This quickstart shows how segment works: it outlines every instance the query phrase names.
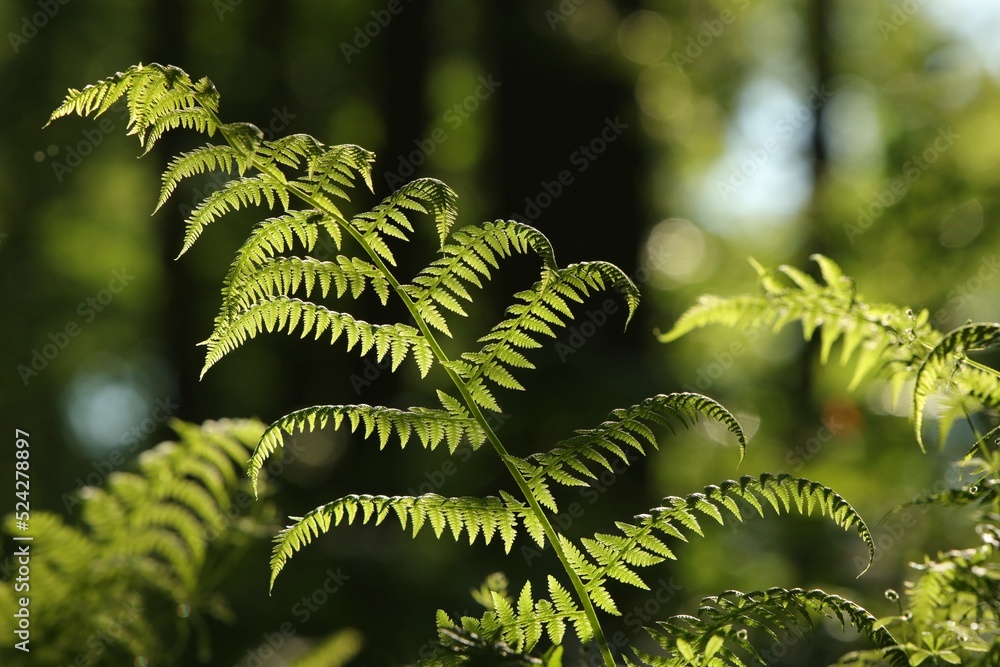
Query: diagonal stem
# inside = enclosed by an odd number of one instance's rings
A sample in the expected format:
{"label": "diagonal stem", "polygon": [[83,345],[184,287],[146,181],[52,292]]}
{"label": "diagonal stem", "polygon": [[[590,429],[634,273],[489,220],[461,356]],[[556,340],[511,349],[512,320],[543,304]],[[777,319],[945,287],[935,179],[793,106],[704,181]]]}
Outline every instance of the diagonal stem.
{"label": "diagonal stem", "polygon": [[[356,241],[386,278],[395,292],[400,298],[430,346],[436,358],[445,370],[495,451],[516,483],[542,527],[547,538],[564,568],[581,603],[606,666],[614,667],[616,663],[600,623],[593,603],[581,578],[572,567],[559,539],[558,534],[520,470],[514,465],[513,460],[474,400],[465,382],[447,365],[448,357],[409,295],[378,253],[373,249],[360,232],[337,212],[312,196],[296,184],[287,180],[282,172],[273,166],[258,164],[256,158],[249,156],[249,165],[277,179],[300,199],[336,222]],[[206,109],[218,126],[227,142],[238,150],[242,149],[229,138],[222,123],[210,109]]]}

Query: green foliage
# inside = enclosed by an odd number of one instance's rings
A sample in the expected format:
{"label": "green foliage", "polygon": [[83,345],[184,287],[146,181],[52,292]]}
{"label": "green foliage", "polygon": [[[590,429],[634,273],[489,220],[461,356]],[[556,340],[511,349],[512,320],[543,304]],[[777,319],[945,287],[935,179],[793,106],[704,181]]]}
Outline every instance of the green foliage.
{"label": "green foliage", "polygon": [[747,444],[743,431],[736,419],[721,405],[708,397],[693,392],[653,396],[630,408],[614,410],[597,428],[577,430],[575,436],[558,443],[548,452],[533,454],[524,459],[516,459],[515,463],[525,476],[533,492],[548,509],[558,511],[555,499],[548,490],[547,479],[569,486],[588,486],[587,479],[596,479],[596,475],[586,466],[588,462],[596,463],[605,469],[615,472],[607,455],[612,455],[627,465],[631,462],[626,450],[630,449],[645,456],[644,442],[656,450],[659,441],[649,425],[671,427],[675,421],[692,426],[701,414],[724,425],[737,437],[742,460]]}
{"label": "green foliage", "polygon": [[[834,343],[843,338],[843,362],[859,352],[858,370],[852,385],[876,366],[898,383],[913,382],[912,412],[916,439],[923,446],[921,425],[930,396],[945,390],[952,402],[939,417],[942,442],[957,417],[968,419],[972,432],[978,433],[970,415],[976,409],[993,412],[1000,404],[1000,380],[996,371],[969,358],[967,354],[997,347],[1000,325],[992,323],[971,323],[944,334],[929,326],[926,310],[919,313],[888,305],[868,306],[856,296],[853,284],[830,259],[814,255],[827,285],[821,286],[798,270],[783,266],[778,271],[792,280],[794,285],[783,284],[775,274],[757,266],[763,294],[725,299],[706,297],[686,313],[661,340],[669,341],[708,324],[720,323],[734,328],[770,324],[778,328],[793,320],[801,321],[807,340],[818,327],[823,334],[821,359],[825,362]],[[874,621],[859,609],[849,615],[854,625],[884,651],[862,651],[845,655],[837,665],[1000,665],[1000,500],[1000,426],[980,437],[962,462],[971,481],[955,488],[914,498],[904,506],[974,509],[974,525],[982,543],[975,547],[949,551],[910,565],[919,575],[906,583],[906,610],[897,592],[887,590],[886,597],[899,605],[899,614]],[[661,645],[681,656],[679,663],[665,662],[650,664],[704,664],[691,659],[719,629],[688,617],[678,624],[672,624]],[[714,622],[723,606],[712,602],[706,615]],[[745,641],[739,646],[755,660],[762,660]],[[724,645],[718,655],[726,656]]]}
{"label": "green foliage", "polygon": [[[674,555],[661,536],[685,539],[701,533],[698,514],[723,523],[723,511],[742,521],[736,499],[743,499],[761,513],[767,504],[777,511],[820,512],[845,529],[855,529],[873,551],[871,535],[853,508],[831,489],[807,480],[768,474],[729,481],[684,498],[672,497],[632,523],[617,522],[621,535],[600,534],[577,541],[555,529],[548,514],[558,508],[546,481],[575,486],[594,476],[587,464],[611,468],[611,456],[628,461],[625,448],[641,454],[658,447],[664,428],[692,424],[700,415],[719,422],[737,437],[742,455],[747,442],[737,420],[717,402],[696,394],[660,395],[614,413],[604,423],[527,458],[511,456],[490,425],[487,414],[499,411],[502,391],[524,389],[515,374],[534,367],[528,356],[573,319],[575,308],[592,292],[611,289],[626,302],[629,322],[639,303],[638,289],[618,267],[598,260],[559,267],[546,237],[522,222],[496,221],[454,229],[456,196],[444,183],[424,178],[403,186],[372,208],[348,216],[339,207],[361,180],[371,190],[372,153],[353,145],[329,146],[301,133],[268,141],[254,125],[220,121],[218,92],[206,78],[196,82],[178,68],[153,65],[135,67],[70,95],[53,115],[99,115],[123,95],[127,97],[131,131],[147,149],[167,130],[183,126],[223,141],[177,157],[165,172],[159,206],[188,177],[214,170],[232,178],[196,206],[186,222],[181,255],[213,224],[231,212],[257,206],[279,213],[258,223],[234,260],[223,284],[221,308],[206,344],[205,371],[248,340],[265,332],[346,340],[348,350],[390,359],[394,371],[411,355],[423,378],[438,365],[449,383],[436,394],[443,408],[348,405],[307,407],[276,421],[262,436],[247,470],[255,486],[264,462],[294,434],[330,425],[378,437],[380,448],[393,441],[404,447],[414,434],[430,450],[447,441],[450,455],[464,438],[475,449],[487,442],[522,497],[500,489],[495,496],[463,498],[349,495],[319,507],[277,534],[271,564],[271,581],[298,550],[343,522],[381,523],[391,513],[415,535],[428,523],[435,535],[499,537],[509,551],[521,527],[538,546],[550,544],[564,571],[546,576],[548,599],[534,599],[531,581],[524,584],[515,602],[502,591],[491,591],[486,614],[456,623],[439,613],[440,664],[506,664],[539,660],[525,655],[544,640],[553,646],[545,659],[555,665],[566,633],[571,630],[581,642],[594,641],[607,667],[616,662],[597,613],[619,613],[606,583],[609,578],[646,588],[633,568],[652,566]],[[532,251],[542,263],[537,281],[514,295],[501,320],[477,341],[478,349],[449,351],[450,319],[467,315],[461,303],[471,301],[470,287],[481,288],[506,257]],[[436,256],[407,283],[399,279],[394,248],[415,234],[414,214],[432,218],[439,245]],[[344,303],[360,297],[370,288],[384,306],[393,293],[410,316],[408,323],[373,324],[353,317]],[[797,593],[782,600],[847,614],[855,625],[867,629],[862,612],[818,594]],[[701,638],[693,631],[684,641],[726,656],[729,636]],[[344,253],[330,262],[291,253],[312,251],[322,237]],[[784,271],[810,294],[799,301],[823,297],[823,290],[791,270]],[[767,302],[737,307],[741,311],[763,318]],[[838,291],[831,299],[851,301]],[[309,299],[337,300],[338,306]],[[885,637],[871,633],[879,647]]]}
{"label": "green foliage", "polygon": [[879,648],[887,651],[871,652],[886,664],[896,667],[904,667],[908,664],[902,652],[894,648],[893,636],[878,624],[875,618],[856,604],[839,596],[816,590],[772,588],[767,590],[744,593],[728,591],[719,596],[704,598],[696,616],[677,616],[646,630],[667,653],[665,657],[636,652],[643,663],[658,667],[668,667],[759,664],[768,664],[767,658],[758,651],[748,639],[749,631],[754,631],[779,644],[787,640],[782,637],[796,636],[811,623],[810,612],[816,612],[837,620],[843,629],[849,624]]}
{"label": "green foliage", "polygon": [[725,298],[702,296],[698,303],[682,315],[670,331],[660,336],[661,342],[670,342],[696,329],[713,324],[720,324],[733,328],[770,326],[776,331],[792,321],[799,321],[806,341],[818,330],[821,335],[821,362],[826,363],[835,344],[841,340],[841,365],[856,357],[856,370],[850,385],[851,390],[874,371],[881,372],[894,384],[897,394],[907,380],[916,384],[912,401],[916,438],[922,449],[924,445],[922,431],[923,415],[929,396],[942,390],[953,397],[940,416],[940,441],[944,441],[955,418],[967,415],[970,410],[1000,408],[1000,385],[997,381],[997,372],[970,359],[967,354],[995,347],[1000,339],[1000,325],[991,323],[970,324],[946,333],[939,332],[930,323],[927,309],[916,313],[912,309],[886,304],[868,304],[858,296],[853,280],[845,276],[833,261],[821,255],[812,255],[819,267],[825,284],[821,284],[800,270],[787,265],[770,271],[753,262],[759,276],[760,294]]}
{"label": "green foliage", "polygon": [[[173,421],[180,440],[162,443],[140,456],[134,472],[113,472],[102,487],[84,487],[70,505],[81,512],[81,521],[71,524],[53,512],[34,511],[31,515],[30,569],[31,657],[35,664],[122,665],[137,659],[153,660],[182,648],[192,629],[203,629],[205,618],[232,620],[233,613],[209,584],[222,558],[257,539],[261,512],[270,512],[270,506],[258,506],[254,516],[232,516],[235,495],[248,485],[238,474],[264,425],[253,421],[212,421],[199,426]],[[0,614],[5,665],[15,655],[13,625],[17,594],[14,580],[0,584]],[[17,534],[12,515],[4,523],[7,534]],[[203,636],[199,648],[204,660],[211,652]]]}

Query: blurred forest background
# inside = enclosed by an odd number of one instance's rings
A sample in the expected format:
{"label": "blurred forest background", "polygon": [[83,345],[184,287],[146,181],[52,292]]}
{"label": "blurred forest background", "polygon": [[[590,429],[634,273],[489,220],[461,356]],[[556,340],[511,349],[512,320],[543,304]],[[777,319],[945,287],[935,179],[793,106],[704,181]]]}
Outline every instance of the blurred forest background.
{"label": "blurred forest background", "polygon": [[[223,274],[254,217],[230,216],[178,262],[183,214],[214,186],[210,178],[194,183],[149,217],[168,156],[191,146],[191,137],[177,131],[141,162],[120,116],[41,127],[68,87],[80,87],[140,61],[168,63],[213,80],[222,94],[222,119],[253,122],[270,133],[307,132],[328,143],[357,143],[377,153],[374,202],[414,176],[440,177],[459,193],[459,223],[519,217],[550,236],[560,263],[599,258],[617,263],[640,284],[645,300],[626,333],[621,308],[602,326],[569,332],[537,355],[523,395],[509,396],[500,435],[516,454],[536,451],[652,394],[690,389],[716,397],[740,417],[753,440],[743,465],[727,434],[700,427],[665,438],[660,452],[579,502],[585,510],[568,531],[579,536],[655,506],[659,499],[743,474],[786,471],[818,480],[846,496],[873,527],[890,508],[951,475],[949,444],[923,456],[912,439],[905,398],[898,407],[878,380],[847,392],[848,371],[818,365],[817,352],[792,326],[778,334],[710,329],[665,346],[655,340],[701,293],[731,294],[756,288],[749,259],[807,267],[809,254],[821,251],[842,265],[867,299],[927,307],[938,329],[997,317],[1000,194],[1000,6],[988,0],[878,0],[522,1],[110,0],[106,2],[6,0],[0,5],[0,90],[0,260],[3,276],[4,423],[32,433],[32,508],[69,513],[66,500],[77,487],[99,480],[114,449],[130,458],[171,435],[166,421],[255,416],[268,422],[297,408],[321,403],[429,404],[434,394],[408,368],[394,375],[338,349],[275,336],[257,338],[199,380],[202,340],[209,334]],[[250,550],[223,583],[235,620],[208,624],[215,665],[239,664],[285,621],[294,623],[296,635],[268,665],[283,665],[310,640],[344,627],[359,628],[367,643],[356,664],[387,665],[411,661],[433,636],[434,610],[476,610],[469,593],[492,571],[504,570],[517,590],[526,577],[540,584],[555,558],[503,557],[500,548],[408,537],[387,527],[337,530],[295,558],[267,597],[268,540]],[[899,532],[890,520],[875,532],[884,549],[870,572],[856,581],[863,544],[826,521],[767,517],[679,548],[680,561],[656,573],[672,592],[655,615],[695,611],[699,598],[733,587],[820,587],[852,597],[878,614],[892,611],[882,591],[899,586],[907,561],[935,548],[971,545],[972,532],[953,516],[918,514],[915,526]],[[377,450],[347,434],[309,437],[301,455],[270,487],[281,517],[301,514],[344,493],[495,493],[505,475],[486,449],[448,468],[442,452]],[[483,331],[531,277],[535,267],[514,262],[475,305],[469,331]],[[305,622],[292,610],[330,568],[350,578]],[[844,650],[839,629],[820,630],[816,646],[799,646],[790,664],[812,664]],[[60,340],[66,343],[52,359],[32,356]],[[623,611],[644,604],[638,591]],[[953,450],[970,438],[960,427]],[[406,260],[421,267],[430,254]]]}

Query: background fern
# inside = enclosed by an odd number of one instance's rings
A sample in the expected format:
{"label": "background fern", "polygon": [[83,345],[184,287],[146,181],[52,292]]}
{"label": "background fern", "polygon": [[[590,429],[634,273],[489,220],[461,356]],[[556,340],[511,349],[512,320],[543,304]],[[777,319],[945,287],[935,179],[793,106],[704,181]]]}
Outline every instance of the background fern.
{"label": "background fern", "polygon": [[[212,658],[205,631],[208,620],[233,621],[234,612],[211,584],[232,558],[260,538],[274,514],[270,502],[257,505],[245,516],[230,513],[237,493],[248,486],[239,473],[253,444],[258,440],[264,425],[254,421],[223,420],[199,426],[173,421],[179,441],[163,443],[141,455],[134,472],[113,472],[102,487],[86,487],[78,491],[81,521],[74,524],[51,512],[31,512],[31,659],[37,664],[63,664],[120,665],[141,658],[149,664],[169,664],[184,648],[190,635],[195,635],[203,661]],[[14,649],[13,616],[17,606],[13,580],[0,585],[4,663],[15,664],[24,655]],[[4,532],[15,535],[14,517],[6,517]]]}
{"label": "background fern", "polygon": [[[906,381],[913,383],[912,410],[916,439],[923,448],[923,417],[929,397],[940,390],[959,398],[946,406],[939,416],[939,438],[943,443],[954,420],[978,409],[995,411],[1000,405],[997,372],[969,358],[968,354],[994,347],[1000,334],[1000,325],[990,323],[970,324],[946,333],[938,332],[929,322],[929,312],[886,304],[868,304],[857,294],[855,285],[831,259],[814,254],[825,284],[821,284],[800,270],[786,265],[770,271],[752,261],[759,277],[760,294],[725,298],[704,296],[680,317],[672,329],[659,337],[662,342],[670,342],[696,329],[712,324],[721,324],[733,328],[769,326],[776,331],[794,321],[800,322],[806,341],[819,331],[821,345],[820,360],[826,363],[835,344],[841,342],[840,364],[855,360],[856,370],[848,388],[855,389],[870,373],[881,373],[893,383],[897,396]],[[971,398],[977,402],[971,408],[964,399]]]}
{"label": "background fern", "polygon": [[[898,605],[899,614],[877,620],[865,619],[857,626],[875,639],[875,644],[890,651],[863,651],[845,655],[837,665],[932,664],[995,665],[1000,655],[997,617],[1000,574],[996,551],[1000,543],[1000,498],[997,493],[1000,470],[1000,428],[981,435],[971,417],[975,410],[995,413],[1000,383],[997,371],[969,358],[969,353],[995,348],[999,326],[992,323],[971,323],[944,334],[928,325],[928,313],[886,305],[868,306],[856,296],[854,285],[829,258],[814,255],[826,283],[823,287],[795,268],[781,267],[778,272],[792,281],[792,286],[756,264],[763,294],[725,299],[706,297],[685,313],[661,340],[670,341],[705,325],[718,323],[731,327],[770,325],[778,328],[791,321],[800,321],[807,339],[818,329],[822,335],[821,360],[825,362],[833,345],[842,339],[842,363],[857,355],[858,365],[851,387],[873,370],[887,374],[898,386],[910,381],[915,438],[923,446],[921,425],[930,396],[945,391],[952,400],[938,417],[941,443],[957,418],[966,419],[977,438],[961,464],[968,482],[948,490],[921,495],[898,507],[974,508],[973,523],[982,543],[974,548],[948,551],[910,566],[920,574],[905,583],[905,598],[890,589],[885,596]],[[663,647],[683,640],[690,649],[674,649],[674,654],[692,655],[691,650],[706,648],[704,632],[693,645],[684,633],[699,624],[693,621],[674,627],[678,636],[664,635]]]}

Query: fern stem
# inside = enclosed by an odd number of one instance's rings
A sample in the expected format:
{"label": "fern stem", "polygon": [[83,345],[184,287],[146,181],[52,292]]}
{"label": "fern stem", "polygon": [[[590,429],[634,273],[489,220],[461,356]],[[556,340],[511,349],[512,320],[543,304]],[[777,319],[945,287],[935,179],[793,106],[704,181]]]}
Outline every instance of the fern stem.
{"label": "fern stem", "polygon": [[[528,504],[543,528],[545,534],[568,576],[585,612],[606,667],[614,667],[616,663],[609,644],[604,634],[593,603],[582,580],[572,567],[559,539],[559,535],[550,521],[520,470],[515,466],[511,457],[474,400],[465,382],[451,369],[447,367],[448,357],[414,303],[382,258],[366,241],[359,231],[339,214],[325,206],[295,184],[289,182],[278,169],[269,165],[259,165],[251,155],[249,162],[251,166],[280,180],[300,199],[337,222],[365,251],[399,297],[414,320],[438,361],[445,370],[495,451],[510,473]],[[239,149],[222,128],[221,134],[232,147]],[[221,129],[223,125],[211,110],[207,110]]]}
{"label": "fern stem", "polygon": [[[430,346],[435,356],[442,365],[497,454],[515,481],[542,526],[546,536],[567,573],[583,607],[607,667],[614,667],[615,661],[609,645],[601,627],[593,604],[580,577],[571,566],[558,538],[558,534],[520,470],[515,466],[511,457],[474,400],[466,384],[452,369],[447,367],[448,357],[414,303],[382,259],[369,245],[355,228],[331,212],[320,208],[342,226],[361,246],[384,275],[407,309]],[[293,185],[292,190],[314,206],[320,206],[318,202],[310,201],[308,196]]]}
{"label": "fern stem", "polygon": [[310,204],[317,207],[336,221],[358,242],[386,278],[407,309],[430,346],[438,361],[442,365],[497,454],[515,481],[536,517],[540,522],[547,537],[570,579],[583,607],[607,667],[614,667],[615,661],[609,645],[601,627],[593,604],[580,577],[571,566],[558,538],[558,534],[520,470],[514,464],[511,457],[474,400],[465,382],[451,369],[447,367],[448,357],[410,297],[380,256],[373,250],[356,229],[340,217],[322,207],[319,202],[311,201],[308,195],[292,185],[291,189]]}

